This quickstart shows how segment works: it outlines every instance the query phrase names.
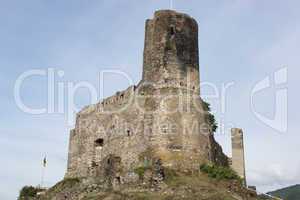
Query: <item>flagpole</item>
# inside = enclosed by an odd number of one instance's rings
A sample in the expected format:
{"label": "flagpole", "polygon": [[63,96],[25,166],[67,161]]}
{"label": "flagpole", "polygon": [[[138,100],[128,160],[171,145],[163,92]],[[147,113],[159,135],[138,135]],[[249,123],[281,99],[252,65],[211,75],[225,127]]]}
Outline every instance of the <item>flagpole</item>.
{"label": "flagpole", "polygon": [[46,157],[46,155],[43,160],[42,167],[41,182],[40,186],[42,190],[44,183],[45,171],[47,162]]}
{"label": "flagpole", "polygon": [[42,170],[41,181],[41,185],[40,183],[41,190],[43,188],[44,180],[45,170],[45,166],[42,166]]}

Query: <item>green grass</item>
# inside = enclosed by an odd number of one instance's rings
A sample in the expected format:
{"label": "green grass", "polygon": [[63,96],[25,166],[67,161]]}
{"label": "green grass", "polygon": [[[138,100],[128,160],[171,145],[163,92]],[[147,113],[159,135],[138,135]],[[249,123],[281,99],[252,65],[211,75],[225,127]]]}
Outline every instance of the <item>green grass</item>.
{"label": "green grass", "polygon": [[241,177],[238,176],[235,171],[234,172],[231,168],[227,167],[215,166],[217,165],[214,165],[204,164],[200,166],[200,171],[205,173],[208,174],[209,177],[212,178],[220,180],[237,180],[241,182],[243,182],[242,181]]}
{"label": "green grass", "polygon": [[51,188],[50,188],[49,192],[53,192],[54,191],[58,192],[64,190],[66,188],[71,188],[75,185],[79,183],[80,183],[80,179],[78,178],[66,178],[64,179],[55,185]]}

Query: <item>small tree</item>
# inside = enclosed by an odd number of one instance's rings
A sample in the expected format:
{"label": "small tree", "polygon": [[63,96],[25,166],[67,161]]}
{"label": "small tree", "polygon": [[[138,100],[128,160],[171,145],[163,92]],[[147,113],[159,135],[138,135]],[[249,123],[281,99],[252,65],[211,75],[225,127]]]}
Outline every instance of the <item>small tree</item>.
{"label": "small tree", "polygon": [[19,198],[17,199],[22,200],[28,200],[32,198],[36,197],[37,193],[40,190],[32,186],[24,186],[21,190],[19,196]]}
{"label": "small tree", "polygon": [[212,132],[216,132],[216,131],[218,127],[215,117],[211,112],[210,104],[209,103],[204,101],[205,100],[202,100],[203,104],[203,108],[205,112],[206,111],[207,112],[206,119],[209,124],[211,128]]}

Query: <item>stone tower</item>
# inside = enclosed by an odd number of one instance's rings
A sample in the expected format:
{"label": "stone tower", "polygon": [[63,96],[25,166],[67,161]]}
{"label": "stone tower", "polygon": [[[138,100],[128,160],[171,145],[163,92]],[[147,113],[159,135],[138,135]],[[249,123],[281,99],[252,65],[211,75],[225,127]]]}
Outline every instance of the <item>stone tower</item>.
{"label": "stone tower", "polygon": [[156,11],[153,19],[147,19],[146,24],[144,53],[143,76],[143,80],[149,82],[154,82],[162,84],[170,82],[183,86],[186,86],[199,92],[199,68],[198,35],[198,26],[196,21],[188,15],[167,10]]}
{"label": "stone tower", "polygon": [[232,128],[231,131],[232,149],[232,166],[233,170],[235,170],[240,177],[244,179],[244,184],[246,185],[245,163],[244,152],[244,148],[243,133],[242,129],[236,128]]}
{"label": "stone tower", "polygon": [[200,97],[200,92],[198,36],[198,25],[195,19],[186,14],[180,13],[170,10],[162,10],[155,12],[153,19],[146,20],[144,51],[143,76],[138,88],[143,91],[144,89],[147,97],[145,105],[145,109],[152,114],[145,114],[145,118],[152,122],[152,126],[147,133],[150,137],[149,142],[149,146],[155,150],[155,156],[163,158],[164,163],[168,166],[183,165],[188,168],[198,168],[198,163],[209,161],[221,163],[226,163],[226,159],[222,153],[220,146],[215,142],[208,124],[207,123],[206,113],[203,109]]}
{"label": "stone tower", "polygon": [[105,99],[101,102],[86,107],[77,114],[75,128],[71,132],[69,145],[68,166],[66,177],[105,177],[109,175],[110,179],[119,182],[125,181],[135,168],[159,162],[162,166],[181,170],[199,170],[200,164],[209,162],[224,166],[228,166],[227,157],[223,154],[221,146],[214,140],[213,132],[209,124],[208,113],[204,108],[202,99],[200,98],[199,81],[198,36],[198,26],[195,20],[188,15],[168,10],[156,11],[153,19],[146,20],[146,27],[143,72],[142,80],[138,84]]}

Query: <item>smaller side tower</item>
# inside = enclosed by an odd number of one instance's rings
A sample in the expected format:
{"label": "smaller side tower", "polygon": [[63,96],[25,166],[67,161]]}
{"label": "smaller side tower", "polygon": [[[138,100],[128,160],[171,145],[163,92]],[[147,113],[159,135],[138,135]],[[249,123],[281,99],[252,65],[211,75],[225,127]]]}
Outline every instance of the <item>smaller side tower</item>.
{"label": "smaller side tower", "polygon": [[232,150],[232,164],[231,166],[234,171],[244,180],[244,185],[246,185],[245,163],[244,152],[243,132],[242,129],[236,128],[232,128],[231,131]]}

